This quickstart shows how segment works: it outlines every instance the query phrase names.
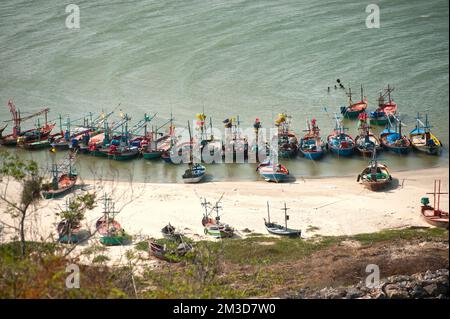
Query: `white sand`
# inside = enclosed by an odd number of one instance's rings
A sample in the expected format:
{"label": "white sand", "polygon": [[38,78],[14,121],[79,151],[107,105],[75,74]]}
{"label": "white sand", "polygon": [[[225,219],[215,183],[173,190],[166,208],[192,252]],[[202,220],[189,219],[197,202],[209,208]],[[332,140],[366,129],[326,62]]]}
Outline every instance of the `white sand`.
{"label": "white sand", "polygon": [[[364,188],[356,182],[356,177],[341,177],[297,180],[293,183],[276,184],[263,181],[257,182],[211,182],[191,185],[179,184],[130,183],[126,182],[94,182],[84,181],[86,190],[96,190],[101,197],[106,190],[117,201],[116,208],[124,206],[116,218],[129,234],[156,237],[161,237],[160,230],[169,222],[194,239],[205,238],[201,222],[203,209],[200,203],[202,197],[213,203],[224,193],[220,206],[222,206],[222,221],[236,228],[238,236],[245,236],[243,229],[247,228],[256,233],[267,234],[263,220],[267,217],[266,202],[270,202],[272,220],[283,222],[283,213],[280,209],[286,200],[290,217],[288,226],[292,228],[301,228],[305,238],[317,235],[349,235],[410,226],[429,226],[420,217],[420,199],[433,190],[433,179],[442,179],[443,191],[448,191],[448,168],[432,168],[416,171],[392,172],[395,179],[391,188],[384,191],[374,192]],[[64,204],[69,195],[62,199],[43,201],[40,205],[34,224],[40,230],[30,235],[36,239],[45,238],[52,232],[56,238],[55,226],[57,221],[55,214]],[[86,214],[86,224],[93,230],[95,222],[101,215],[102,207],[100,202],[98,207]],[[441,200],[441,208],[448,210],[448,195],[442,195]],[[115,255],[121,256],[125,247],[114,247]],[[1,213],[1,220],[9,221],[5,214]],[[4,204],[0,202],[0,208],[3,213]],[[15,190],[13,182],[9,190]],[[311,226],[316,229],[307,231]],[[432,195],[428,195],[432,203]]]}

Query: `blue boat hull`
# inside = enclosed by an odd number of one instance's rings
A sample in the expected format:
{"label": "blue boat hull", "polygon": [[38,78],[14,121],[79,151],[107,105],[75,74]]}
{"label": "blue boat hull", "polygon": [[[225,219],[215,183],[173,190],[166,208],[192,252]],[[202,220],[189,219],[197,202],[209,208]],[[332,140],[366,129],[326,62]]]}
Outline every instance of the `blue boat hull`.
{"label": "blue boat hull", "polygon": [[352,155],[354,151],[354,148],[339,149],[332,147],[329,146],[329,148],[331,151],[333,153],[337,155],[342,156],[348,157]]}
{"label": "blue boat hull", "polygon": [[321,158],[324,154],[324,152],[323,150],[318,152],[308,152],[301,150],[301,152],[305,158],[312,160],[316,160]]}

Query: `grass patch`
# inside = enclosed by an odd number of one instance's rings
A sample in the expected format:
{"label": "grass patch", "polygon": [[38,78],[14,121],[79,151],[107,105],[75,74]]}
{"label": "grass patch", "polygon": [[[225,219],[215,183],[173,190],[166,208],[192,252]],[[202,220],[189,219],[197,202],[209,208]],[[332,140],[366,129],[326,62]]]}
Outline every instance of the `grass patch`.
{"label": "grass patch", "polygon": [[92,261],[94,263],[103,263],[108,261],[111,259],[108,256],[104,255],[98,255],[94,257]]}
{"label": "grass patch", "polygon": [[135,249],[139,251],[141,251],[148,252],[149,248],[149,244],[148,241],[142,241],[135,244]]}
{"label": "grass patch", "polygon": [[387,230],[374,233],[360,234],[355,235],[348,238],[358,241],[364,245],[368,245],[379,242],[397,240],[404,239],[402,240],[419,239],[423,240],[438,239],[448,239],[448,230],[441,228],[413,228],[398,229],[394,230]]}

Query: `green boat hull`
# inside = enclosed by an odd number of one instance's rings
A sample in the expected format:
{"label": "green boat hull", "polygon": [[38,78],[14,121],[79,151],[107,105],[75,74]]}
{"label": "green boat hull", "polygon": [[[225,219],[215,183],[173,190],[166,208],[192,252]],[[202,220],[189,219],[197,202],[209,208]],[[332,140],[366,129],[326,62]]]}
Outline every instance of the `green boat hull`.
{"label": "green boat hull", "polygon": [[90,151],[89,153],[91,156],[100,157],[108,157],[108,154],[105,152],[98,150],[92,150],[94,151]]}
{"label": "green boat hull", "polygon": [[139,153],[134,153],[136,154],[119,155],[115,154],[116,155],[108,155],[109,158],[112,159],[119,161],[125,161],[133,159],[137,157],[138,157]]}
{"label": "green boat hull", "polygon": [[42,141],[36,142],[31,143],[22,145],[23,148],[31,150],[34,150],[48,148],[52,145],[50,143],[47,139],[46,141]]}
{"label": "green boat hull", "polygon": [[161,157],[162,152],[152,152],[148,153],[142,153],[144,159],[150,160],[153,159],[157,159]]}
{"label": "green boat hull", "polygon": [[349,112],[345,112],[344,117],[350,119],[355,119],[359,116],[358,115],[362,113],[364,111],[351,111]]}
{"label": "green boat hull", "polygon": [[113,246],[122,245],[124,241],[124,237],[122,236],[104,236],[100,238],[100,241],[103,245],[108,246]]}

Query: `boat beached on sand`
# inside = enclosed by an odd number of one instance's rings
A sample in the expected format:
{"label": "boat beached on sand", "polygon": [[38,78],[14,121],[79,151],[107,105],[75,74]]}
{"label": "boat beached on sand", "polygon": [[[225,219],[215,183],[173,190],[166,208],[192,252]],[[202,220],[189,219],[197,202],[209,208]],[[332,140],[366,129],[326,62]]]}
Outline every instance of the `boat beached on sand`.
{"label": "boat beached on sand", "polygon": [[68,158],[62,160],[62,163],[54,164],[52,168],[52,182],[48,184],[44,184],[42,194],[45,199],[57,198],[65,195],[74,189],[78,176],[76,172],[73,167],[73,163],[75,159],[76,152],[68,153]]}
{"label": "boat beached on sand", "polygon": [[[218,205],[223,197],[223,193],[218,201],[212,206],[205,198],[201,204],[204,207],[204,211],[202,220],[202,224],[204,228],[204,234],[216,238],[229,238],[234,236],[234,228],[226,224],[222,223],[220,218],[219,211],[222,207]],[[211,215],[214,210],[216,214],[215,218],[212,218]]]}
{"label": "boat beached on sand", "polygon": [[371,160],[368,165],[358,176],[357,181],[366,187],[370,189],[375,191],[384,188],[392,182],[392,177],[387,166],[378,162],[376,158],[376,151],[375,151]]}
{"label": "boat beached on sand", "polygon": [[265,226],[268,232],[275,235],[293,237],[301,237],[301,230],[288,228],[287,223],[288,219],[289,221],[289,217],[287,214],[287,210],[290,208],[287,208],[286,203],[284,203],[284,207],[280,209],[284,211],[284,216],[285,224],[284,226],[275,222],[271,222],[270,215],[269,202],[267,202],[267,206],[268,220],[264,219]]}
{"label": "boat beached on sand", "polygon": [[428,223],[436,227],[444,228],[449,229],[449,212],[446,212],[440,209],[440,195],[449,193],[445,192],[441,192],[441,180],[434,180],[434,189],[433,193],[426,193],[428,194],[432,194],[434,199],[433,206],[430,206],[430,202],[428,197],[423,197],[421,200],[422,207],[421,208],[421,215],[424,220]]}

